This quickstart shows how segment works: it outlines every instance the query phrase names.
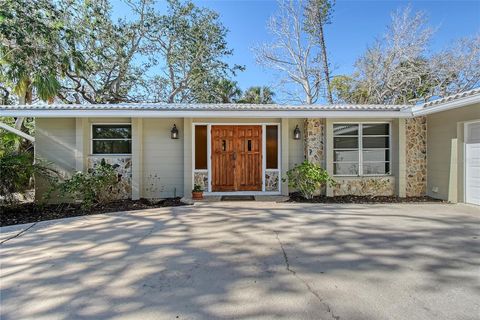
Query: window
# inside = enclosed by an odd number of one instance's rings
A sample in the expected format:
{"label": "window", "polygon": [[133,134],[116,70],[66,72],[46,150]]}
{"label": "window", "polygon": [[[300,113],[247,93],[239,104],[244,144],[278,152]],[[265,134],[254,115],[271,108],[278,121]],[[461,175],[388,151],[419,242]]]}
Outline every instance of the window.
{"label": "window", "polygon": [[131,124],[96,124],[92,126],[92,154],[131,154]]}
{"label": "window", "polygon": [[387,123],[367,123],[363,124],[334,124],[333,130],[334,136],[334,175],[340,175],[352,176],[363,175],[385,175],[390,174],[390,125]]}
{"label": "window", "polygon": [[207,169],[207,126],[203,125],[196,125],[195,128],[195,169],[201,169],[199,170]]}
{"label": "window", "polygon": [[278,126],[274,125],[267,125],[266,128],[266,169],[278,169]]}

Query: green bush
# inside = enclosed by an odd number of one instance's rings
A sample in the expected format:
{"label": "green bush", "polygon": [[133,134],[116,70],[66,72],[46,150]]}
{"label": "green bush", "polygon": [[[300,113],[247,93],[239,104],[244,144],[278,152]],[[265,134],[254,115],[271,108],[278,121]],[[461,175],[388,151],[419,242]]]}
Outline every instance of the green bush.
{"label": "green bush", "polygon": [[112,165],[106,163],[104,159],[102,159],[101,163],[93,169],[92,168],[86,172],[77,172],[70,178],[56,185],[54,189],[59,191],[61,197],[71,198],[72,199],[81,201],[82,210],[87,211],[91,210],[101,199],[102,194],[111,187],[118,183],[118,175]]}
{"label": "green bush", "polygon": [[37,174],[41,175],[49,179],[53,179],[56,174],[54,170],[48,168],[45,163],[38,160],[34,163],[33,155],[27,152],[19,153],[11,152],[7,152],[0,155],[0,195],[4,200],[5,202],[10,203],[14,201],[13,193],[23,193],[27,190],[33,187],[34,175]]}
{"label": "green bush", "polygon": [[293,188],[299,191],[304,198],[308,199],[312,199],[316,191],[320,189],[324,185],[328,185],[333,186],[334,181],[328,174],[326,170],[317,165],[305,160],[305,161],[291,169],[292,170],[287,171],[287,175],[288,183],[289,187]]}

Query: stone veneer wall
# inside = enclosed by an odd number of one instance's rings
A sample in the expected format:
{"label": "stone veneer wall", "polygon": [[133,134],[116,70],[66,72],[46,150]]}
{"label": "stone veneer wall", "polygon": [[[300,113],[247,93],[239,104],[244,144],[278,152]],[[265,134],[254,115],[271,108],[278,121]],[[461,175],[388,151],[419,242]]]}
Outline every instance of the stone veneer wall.
{"label": "stone veneer wall", "polygon": [[305,159],[309,161],[320,165],[325,168],[325,139],[326,123],[325,119],[313,118],[305,119],[304,130],[304,136],[305,144],[304,142],[305,152]]}
{"label": "stone veneer wall", "polygon": [[[319,165],[323,168],[326,168],[326,119],[322,118],[306,118],[304,125],[304,149],[305,159],[311,162]],[[318,195],[326,193],[326,189],[327,188],[323,187],[315,193]]]}
{"label": "stone veneer wall", "polygon": [[390,196],[395,195],[395,177],[372,177],[350,178],[335,178],[334,179],[336,183],[333,189],[333,195],[336,196],[350,195],[363,196],[371,195],[372,196]]}
{"label": "stone veneer wall", "polygon": [[265,191],[279,191],[279,171],[277,170],[266,170],[265,175]]}
{"label": "stone veneer wall", "polygon": [[87,164],[89,168],[94,168],[101,163],[102,159],[105,159],[105,162],[112,165],[118,173],[119,183],[115,187],[105,191],[103,197],[108,200],[126,199],[131,198],[132,190],[132,160],[130,156],[114,156],[116,157],[108,156],[89,156]]}
{"label": "stone veneer wall", "polygon": [[406,197],[417,196],[422,196],[426,194],[427,177],[427,120],[425,116],[421,117],[406,119],[406,180]]}
{"label": "stone veneer wall", "polygon": [[205,171],[195,171],[194,174],[194,185],[200,185],[204,191],[208,191],[208,170],[203,170]]}

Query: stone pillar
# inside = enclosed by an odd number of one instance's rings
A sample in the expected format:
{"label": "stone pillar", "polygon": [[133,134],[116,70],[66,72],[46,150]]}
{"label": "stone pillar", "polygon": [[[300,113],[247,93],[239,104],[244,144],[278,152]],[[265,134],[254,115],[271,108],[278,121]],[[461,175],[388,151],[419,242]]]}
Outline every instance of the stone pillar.
{"label": "stone pillar", "polygon": [[423,196],[426,194],[427,176],[427,120],[425,116],[419,117],[406,119],[405,128],[406,148],[405,152],[406,186],[406,197]]}
{"label": "stone pillar", "polygon": [[[326,169],[326,163],[325,159],[326,153],[326,143],[325,139],[326,123],[326,119],[322,118],[306,118],[304,126],[304,133],[305,159],[312,163],[320,165],[322,168]],[[326,187],[323,187],[315,193],[316,195],[325,194],[326,192]]]}
{"label": "stone pillar", "polygon": [[319,118],[307,118],[304,125],[305,155],[305,159],[313,163],[318,164],[324,168],[326,167],[325,160],[325,119]]}

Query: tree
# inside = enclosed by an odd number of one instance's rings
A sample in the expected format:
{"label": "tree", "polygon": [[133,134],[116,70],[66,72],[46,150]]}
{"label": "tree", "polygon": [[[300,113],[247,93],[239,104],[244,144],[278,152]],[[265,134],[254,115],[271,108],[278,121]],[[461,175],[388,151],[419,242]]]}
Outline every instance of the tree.
{"label": "tree", "polygon": [[76,27],[81,35],[78,45],[86,60],[86,68],[77,72],[68,72],[68,78],[63,87],[61,97],[65,102],[88,103],[149,102],[200,102],[209,99],[210,90],[215,81],[243,68],[236,66],[230,67],[223,59],[232,54],[226,43],[226,29],[219,21],[218,14],[210,10],[198,7],[189,1],[168,0],[166,14],[157,13],[154,0],[126,0],[126,4],[130,7],[130,17],[113,22],[111,16],[111,4],[107,1],[90,1],[72,0],[64,3],[72,12],[71,25]]}
{"label": "tree", "polygon": [[385,36],[378,40],[356,61],[354,74],[347,76],[338,76],[333,79],[332,86],[337,100],[349,103],[362,104],[366,103],[379,104],[406,104],[421,101],[427,101],[433,97],[441,97],[478,87],[480,83],[480,35],[460,40],[453,46],[434,54],[430,54],[430,41],[433,34],[433,29],[429,27],[425,14],[421,12],[412,13],[409,6],[402,10],[397,10],[392,16],[392,21]]}
{"label": "tree", "polygon": [[232,50],[228,48],[226,40],[227,29],[220,22],[217,13],[208,9],[196,7],[190,0],[184,3],[177,0],[168,0],[167,14],[159,17],[154,17],[149,21],[150,25],[148,37],[154,47],[162,56],[165,62],[162,70],[162,74],[157,77],[156,82],[164,83],[163,92],[167,102],[194,102],[200,96],[209,91],[213,81],[220,79],[242,68],[238,66],[230,67],[223,59],[232,54]]}
{"label": "tree", "polygon": [[69,20],[71,28],[75,29],[79,35],[77,45],[85,60],[85,68],[66,71],[67,79],[63,82],[60,97],[65,103],[103,103],[138,102],[143,100],[143,87],[146,73],[152,65],[145,61],[145,54],[149,52],[150,45],[147,38],[148,20],[153,13],[150,0],[129,0],[125,2],[130,8],[131,15],[128,21],[121,19],[114,23],[111,18],[111,4],[107,1],[91,1],[74,0],[60,2],[70,14]]}
{"label": "tree", "polygon": [[238,86],[237,82],[231,80],[225,79],[221,79],[214,84],[214,91],[215,99],[214,97],[215,102],[228,103],[233,103],[238,101],[242,93],[241,89]]}
{"label": "tree", "polygon": [[331,16],[335,2],[330,0],[308,0],[305,10],[305,29],[312,37],[315,42],[320,48],[317,59],[321,61],[323,65],[323,70],[326,89],[326,93],[327,101],[332,104],[333,100],[332,89],[330,83],[330,68],[325,41],[324,30],[324,26],[331,23]]}
{"label": "tree", "polygon": [[318,100],[324,80],[323,76],[323,63],[318,58],[320,52],[315,39],[310,32],[305,32],[304,23],[304,9],[302,0],[297,1],[289,0],[279,0],[279,12],[270,19],[268,24],[268,28],[273,37],[273,42],[263,44],[255,49],[256,59],[260,65],[278,70],[283,76],[280,81],[282,85],[294,84],[300,87],[300,93],[291,88],[285,93],[289,95],[289,100],[295,101],[308,104],[313,104]]}
{"label": "tree", "polygon": [[242,97],[239,101],[239,103],[254,104],[270,104],[274,103],[273,98],[275,94],[274,93],[269,87],[262,87],[256,86],[258,87],[251,87],[245,91],[245,92]]}
{"label": "tree", "polygon": [[[0,7],[0,59],[1,63],[0,70],[0,79],[6,82],[2,86],[4,100],[9,99],[12,92],[18,95],[18,104],[31,104],[35,96],[42,100],[52,100],[60,90],[60,79],[69,68],[80,67],[82,58],[75,49],[75,32],[67,26],[65,18],[66,12],[59,9],[51,0],[40,0],[36,1],[24,0],[4,0]],[[22,129],[23,118],[18,118],[15,125],[17,129]]]}

